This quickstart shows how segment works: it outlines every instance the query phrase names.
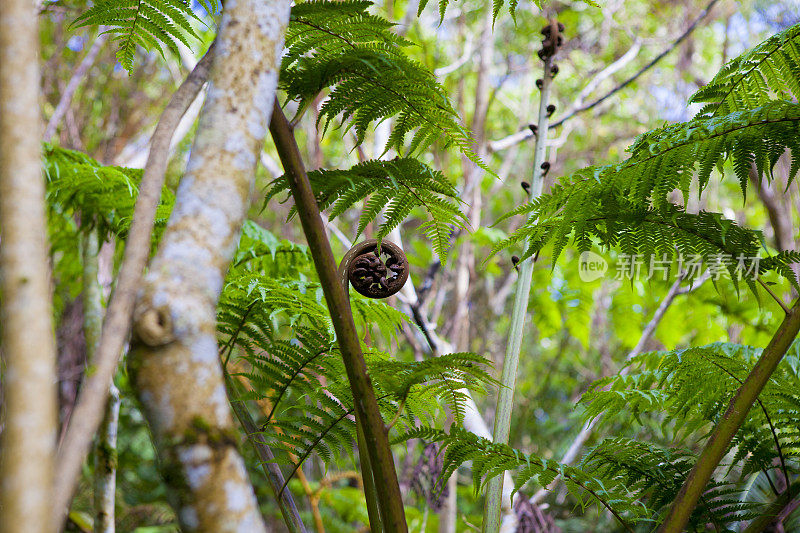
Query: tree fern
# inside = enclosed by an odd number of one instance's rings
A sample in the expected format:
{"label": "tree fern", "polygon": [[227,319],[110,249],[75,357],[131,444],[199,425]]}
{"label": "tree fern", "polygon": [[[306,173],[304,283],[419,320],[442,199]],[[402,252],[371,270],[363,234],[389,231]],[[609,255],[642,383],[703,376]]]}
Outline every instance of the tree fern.
{"label": "tree fern", "polygon": [[[317,453],[328,462],[351,454],[355,433],[352,396],[348,384],[341,380],[344,367],[319,284],[304,277],[312,271],[304,248],[279,239],[252,223],[247,223],[238,254],[237,265],[228,276],[218,309],[218,325],[221,341],[220,354],[226,364],[236,349],[249,363],[249,370],[240,374],[250,381],[250,390],[238,400],[258,400],[268,407],[261,416],[265,439],[278,449],[284,449],[296,458],[291,464],[291,474],[311,453]],[[488,362],[481,357],[467,353],[451,354],[419,362],[399,361],[375,349],[364,347],[367,364],[384,416],[405,430],[423,420],[433,424],[444,415],[443,404],[460,418],[464,408],[464,388],[478,389],[492,381],[485,368]],[[382,302],[360,298],[353,298],[354,315],[362,330],[372,325],[384,336],[391,337],[407,317]]]}
{"label": "tree fern", "polygon": [[[581,250],[587,250],[593,243],[622,248],[624,252],[649,256],[699,253],[707,262],[716,253],[737,256],[757,253],[757,243],[764,240],[758,232],[738,227],[718,214],[709,213],[689,214],[679,205],[674,195],[680,193],[686,206],[692,181],[697,179],[699,195],[705,190],[714,169],[722,171],[724,162],[729,162],[744,194],[752,171],[771,180],[772,167],[788,151],[792,152],[789,184],[800,169],[800,105],[795,102],[800,92],[800,43],[800,24],[768,39],[750,51],[729,62],[711,82],[692,97],[693,102],[708,102],[699,115],[689,121],[656,129],[639,136],[628,150],[631,156],[622,163],[584,169],[560,180],[549,193],[506,214],[503,218],[523,214],[533,215],[521,229],[494,248],[493,253],[527,239],[531,242],[523,257],[529,257],[551,242],[557,258],[571,237]],[[797,285],[797,280],[789,265],[800,260],[800,254],[791,251],[762,259],[759,272],[775,271]]]}
{"label": "tree fern", "polygon": [[[385,149],[395,148],[400,153],[412,154],[425,149],[438,139],[455,145],[471,159],[479,161],[472,150],[473,141],[461,125],[443,89],[429,70],[406,56],[402,48],[412,43],[391,32],[392,23],[366,12],[372,3],[365,0],[332,1],[316,0],[297,4],[292,9],[291,21],[286,36],[286,52],[283,61],[279,86],[304,109],[325,89],[331,89],[321,107],[318,120],[327,126],[339,117],[354,129],[358,143],[362,142],[369,126],[394,116],[392,130]],[[405,140],[410,133],[411,141],[406,151]]]}
{"label": "tree fern", "polygon": [[[53,274],[57,281],[56,306],[59,310],[64,303],[76,297],[81,289],[82,258],[78,244],[81,237],[97,231],[100,240],[120,243],[126,238],[132,217],[142,170],[104,166],[83,153],[45,144],[43,151],[43,171],[45,176],[48,213],[48,230],[53,260]],[[155,229],[152,241],[153,245],[157,242],[164,228],[174,200],[174,195],[166,188],[162,191],[161,202],[156,212]]]}
{"label": "tree fern", "polygon": [[[142,170],[100,165],[97,161],[78,151],[69,150],[46,144],[44,148],[44,171],[47,182],[47,201],[51,210],[68,217],[78,217],[83,230],[97,229],[104,239],[110,232],[121,239],[126,238],[133,213],[133,209],[138,193],[138,184],[142,175]],[[156,215],[156,229],[162,229],[165,225],[174,201],[174,194],[165,187],[162,191],[161,200]],[[153,237],[156,241],[160,232]]]}
{"label": "tree fern", "polygon": [[[407,217],[415,207],[423,207],[431,219],[423,225],[423,231],[431,239],[435,251],[441,255],[445,254],[453,227],[465,227],[466,219],[459,209],[460,200],[457,191],[440,172],[434,171],[414,158],[396,158],[390,161],[372,160],[361,163],[347,170],[316,170],[309,173],[309,179],[315,191],[320,209],[330,209],[329,216],[333,219],[345,212],[358,202],[366,199],[358,224],[357,236],[384,210],[384,218],[376,233],[376,238],[381,239],[387,235]],[[275,195],[288,190],[288,181],[282,176],[272,181],[266,195],[265,206]],[[295,212],[293,206],[290,216]]]}
{"label": "tree fern", "polygon": [[[696,455],[683,448],[666,448],[625,438],[610,438],[604,440],[589,451],[577,467],[601,479],[616,479],[641,501],[645,502],[653,514],[651,520],[658,523],[660,514],[671,503],[696,460]],[[729,525],[756,517],[763,506],[753,502],[744,501],[741,497],[741,489],[735,482],[715,482],[710,483],[692,517],[690,529],[694,531],[705,531],[708,524],[713,524],[717,530],[726,530]]]}
{"label": "tree fern", "polygon": [[[147,50],[157,50],[163,57],[166,49],[179,55],[178,42],[190,47],[189,38],[199,39],[191,24],[192,19],[200,21],[187,0],[95,0],[94,5],[78,17],[73,24],[78,27],[89,26],[108,26],[104,33],[110,33],[118,44],[117,58],[127,71],[132,68],[137,45]],[[217,0],[200,0],[200,4],[210,14],[216,13]]]}

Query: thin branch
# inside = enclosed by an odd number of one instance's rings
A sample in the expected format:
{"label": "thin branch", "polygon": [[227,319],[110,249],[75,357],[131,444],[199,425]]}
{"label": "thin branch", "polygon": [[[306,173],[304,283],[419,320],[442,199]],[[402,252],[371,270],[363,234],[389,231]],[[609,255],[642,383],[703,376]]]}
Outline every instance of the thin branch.
{"label": "thin branch", "polygon": [[554,128],[559,126],[574,116],[589,110],[598,105],[629,85],[655,65],[679,45],[697,28],[699,24],[710,12],[713,7],[719,0],[711,0],[705,8],[693,22],[675,41],[652,60],[630,77],[604,95],[589,103],[576,109],[571,113],[553,123],[550,127]]}
{"label": "thin branch", "polygon": [[116,287],[109,302],[95,359],[94,372],[86,378],[78,397],[69,425],[59,449],[55,481],[53,510],[59,523],[65,516],[84,460],[88,452],[93,437],[102,420],[109,388],[130,329],[133,308],[143,271],[148,259],[155,215],[164,181],[170,140],[182,117],[199,92],[207,78],[213,54],[213,45],[174,94],[162,114],[151,141],[151,147],[143,175]]}
{"label": "thin branch", "polygon": [[299,216],[320,280],[336,333],[356,407],[357,419],[362,427],[366,443],[366,450],[361,450],[363,463],[367,458],[373,470],[376,483],[382,489],[378,493],[383,522],[389,531],[408,531],[392,453],[389,447],[388,436],[366,368],[347,293],[339,277],[331,248],[313,191],[310,184],[293,132],[277,100],[275,100],[270,129],[293,195]]}
{"label": "thin branch", "polygon": [[800,330],[800,299],[787,314],[753,369],[730,401],[728,408],[714,428],[694,467],[687,477],[671,506],[665,520],[659,529],[659,533],[679,533],[684,530],[696,504],[718,464],[729,448],[730,443],[765,385],[775,370]]}
{"label": "thin branch", "polygon": [[789,314],[789,309],[786,305],[769,287],[760,277],[756,278],[759,283],[765,290],[775,301],[782,308],[785,313]]}
{"label": "thin branch", "polygon": [[[589,103],[578,107],[558,120],[549,125],[551,129],[560,126],[572,118],[595,107],[629,85],[654,66],[682,42],[697,28],[699,24],[709,13],[713,7],[719,0],[711,0],[700,14],[686,30],[662,52],[633,75],[613,88],[605,94]],[[529,127],[525,128],[503,139],[489,143],[491,152],[502,150],[534,136]]]}
{"label": "thin branch", "polygon": [[108,38],[109,34],[102,33],[103,27],[100,27],[100,33],[95,39],[92,45],[84,57],[74,71],[64,91],[61,96],[57,105],[47,124],[43,137],[44,140],[49,142],[55,134],[58,126],[63,118],[71,103],[75,93],[83,81],[89,68],[93,65],[100,51]]}
{"label": "thin branch", "polygon": [[263,469],[275,498],[280,508],[285,522],[291,533],[306,533],[306,529],[300,516],[293,497],[291,491],[282,491],[281,488],[286,482],[279,466],[275,461],[273,452],[260,432],[243,402],[234,398],[236,388],[230,374],[225,370],[225,379],[229,402],[249,441],[258,455]]}

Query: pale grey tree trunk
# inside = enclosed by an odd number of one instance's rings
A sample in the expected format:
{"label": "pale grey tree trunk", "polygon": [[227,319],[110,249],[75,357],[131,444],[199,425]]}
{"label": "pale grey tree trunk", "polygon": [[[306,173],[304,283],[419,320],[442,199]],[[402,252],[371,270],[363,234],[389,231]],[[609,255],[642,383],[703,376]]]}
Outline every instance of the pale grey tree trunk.
{"label": "pale grey tree trunk", "polygon": [[227,399],[217,348],[215,311],[225,274],[236,248],[253,187],[256,165],[268,128],[276,88],[285,29],[288,22],[290,3],[285,0],[239,0],[226,3],[209,79],[206,102],[200,117],[198,132],[185,175],[177,191],[175,207],[157,253],[144,280],[134,314],[134,335],[129,365],[134,386],[153,434],[171,501],[183,531],[202,531],[256,533],[266,531],[244,463],[236,448],[236,432]]}
{"label": "pale grey tree trunk", "polygon": [[57,423],[55,353],[44,197],[45,188],[41,167],[39,94],[39,39],[37,13],[31,0],[1,0],[0,5],[0,223],[2,243],[0,247],[2,350],[4,358],[3,379],[3,418],[0,466],[0,531],[34,533],[51,531],[52,483]]}

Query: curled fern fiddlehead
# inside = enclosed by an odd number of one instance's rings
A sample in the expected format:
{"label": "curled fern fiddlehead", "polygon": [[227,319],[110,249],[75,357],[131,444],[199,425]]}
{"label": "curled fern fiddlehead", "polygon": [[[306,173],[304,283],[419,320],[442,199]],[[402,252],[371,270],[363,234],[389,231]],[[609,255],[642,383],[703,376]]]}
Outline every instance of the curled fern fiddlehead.
{"label": "curled fern fiddlehead", "polygon": [[339,266],[339,275],[344,286],[352,285],[355,290],[364,296],[377,299],[386,298],[398,292],[404,285],[408,278],[409,272],[409,264],[401,248],[393,243],[384,240],[379,245],[377,240],[371,239],[355,245],[346,253]]}

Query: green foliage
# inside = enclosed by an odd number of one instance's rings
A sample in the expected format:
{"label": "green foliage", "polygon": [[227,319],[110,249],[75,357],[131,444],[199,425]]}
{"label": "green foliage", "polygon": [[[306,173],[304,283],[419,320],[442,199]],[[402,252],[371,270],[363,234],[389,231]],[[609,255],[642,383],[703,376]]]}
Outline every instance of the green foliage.
{"label": "green foliage", "polygon": [[[495,246],[493,253],[520,242],[528,244],[523,258],[529,257],[551,243],[556,259],[571,238],[581,250],[588,250],[594,243],[609,247],[618,247],[627,253],[644,255],[646,260],[651,257],[700,254],[708,265],[714,263],[716,254],[753,257],[758,250],[756,244],[762,240],[760,232],[742,228],[714,213],[689,214],[671,198],[675,192],[681,193],[685,205],[695,175],[702,194],[713,170],[730,160],[744,195],[750,172],[754,170],[760,176],[771,177],[771,169],[787,149],[792,153],[790,180],[800,169],[800,104],[776,99],[754,108],[719,116],[701,115],[687,122],[656,129],[639,136],[629,149],[630,157],[622,163],[584,169],[562,179],[546,194],[505,215],[501,220],[517,214],[529,214],[529,220],[510,237]],[[798,260],[797,253],[772,256],[759,265],[760,271],[773,270],[797,282],[787,265]],[[727,266],[732,275],[736,262],[728,262]]]}
{"label": "green foliage", "polygon": [[[54,266],[53,273],[58,282],[57,308],[76,296],[81,289],[82,263],[79,242],[81,236],[93,231],[98,232],[101,243],[107,240],[122,242],[127,236],[138,191],[138,185],[142,174],[142,170],[100,165],[97,161],[80,152],[45,144],[43,151],[43,170],[46,181],[46,189],[48,212],[48,234]],[[174,201],[174,194],[164,187],[156,214],[153,244],[157,242],[165,226]]]}
{"label": "green foliage", "polygon": [[[695,438],[721,418],[731,399],[750,371],[762,351],[751,347],[725,343],[714,344],[665,352],[646,353],[634,358],[629,365],[631,372],[599,380],[582,396],[586,418],[600,417],[602,421],[631,418],[640,422],[647,417],[655,417],[682,442]],[[782,476],[784,471],[796,476],[797,464],[789,459],[800,453],[800,375],[798,371],[800,343],[795,343],[770,379],[730,446],[732,451],[730,462],[719,472],[720,480],[712,480],[693,517],[696,526],[711,522],[720,527],[757,516],[755,507],[742,498],[743,485],[754,475],[777,469],[772,475]],[[582,462],[581,468],[594,465],[597,473],[629,476],[627,486],[649,498],[654,510],[662,509],[671,502],[697,458],[682,448],[670,449],[619,439],[611,439],[598,445]],[[735,469],[739,480],[725,481]]]}
{"label": "green foliage", "polygon": [[449,433],[436,429],[423,427],[411,430],[397,438],[395,442],[417,437],[427,442],[440,442],[445,449],[444,464],[440,480],[446,480],[463,462],[470,461],[476,493],[492,478],[508,470],[516,470],[515,492],[531,481],[545,487],[558,476],[562,477],[569,491],[582,506],[594,503],[602,505],[629,529],[628,522],[646,519],[650,512],[629,490],[622,475],[597,476],[589,470],[569,466],[531,454],[526,454],[504,444],[497,444],[454,426]]}
{"label": "green foliage", "polygon": [[[237,254],[237,265],[229,275],[218,309],[218,329],[224,340],[220,353],[226,365],[235,348],[250,362],[250,369],[242,374],[251,386],[237,401],[258,400],[268,407],[261,420],[265,438],[275,449],[283,449],[297,458],[291,462],[292,474],[314,452],[329,463],[351,451],[355,436],[352,398],[348,382],[342,378],[346,373],[319,283],[299,280],[296,271],[310,267],[306,249],[285,241],[279,241],[267,231],[249,223]],[[476,389],[492,381],[485,369],[489,361],[470,353],[447,354],[431,360],[404,362],[365,345],[365,357],[383,415],[405,429],[413,427],[422,420],[432,423],[443,416],[445,404],[460,420],[464,407],[464,388]],[[406,316],[382,302],[356,297],[352,301],[357,324],[362,331],[373,325],[385,338],[393,337]]]}
{"label": "green foliage", "polygon": [[[470,461],[476,491],[480,491],[487,480],[508,470],[516,471],[515,491],[532,481],[544,487],[560,475],[580,505],[597,504],[604,506],[629,527],[649,522],[657,524],[673,500],[697,458],[688,439],[696,438],[721,417],[731,397],[739,387],[761,351],[748,346],[719,343],[707,346],[644,354],[632,360],[629,366],[637,371],[598,380],[581,399],[587,420],[599,416],[604,422],[658,417],[665,429],[680,438],[669,447],[619,437],[606,439],[595,446],[573,467],[494,443],[459,428],[447,432],[425,427],[412,429],[396,438],[396,443],[411,437],[441,443],[445,451],[440,481],[448,478],[463,463]],[[711,481],[693,514],[690,530],[701,531],[710,523],[718,530],[730,530],[734,524],[755,518],[763,511],[763,504],[749,499],[747,489],[753,477],[772,471],[771,476],[781,476],[784,468],[792,476],[797,474],[797,464],[789,459],[798,456],[800,440],[800,343],[795,343],[764,390],[732,444],[731,461],[719,471],[719,479]]]}
{"label": "green foliage", "polygon": [[[48,144],[44,145],[44,171],[47,182],[47,202],[52,212],[66,218],[79,220],[82,231],[98,230],[102,239],[108,238],[109,234],[125,240],[129,229],[138,192],[138,186],[143,170],[102,165],[82,152],[62,148]],[[162,190],[161,201],[156,212],[155,225],[160,231],[165,225],[174,201],[174,194],[166,187]],[[159,230],[154,236],[154,243],[160,236]]]}
{"label": "green foliage", "polygon": [[[374,160],[366,161],[346,170],[331,170],[323,169],[309,172],[308,176],[316,195],[320,209],[330,208],[329,218],[334,219],[353,207],[359,201],[366,200],[360,216],[356,238],[384,210],[384,216],[375,236],[380,240],[386,236],[406,218],[415,207],[423,207],[431,218],[422,228],[425,234],[430,238],[437,253],[444,255],[449,245],[449,237],[454,227],[465,228],[467,221],[459,209],[460,200],[457,191],[440,172],[434,171],[414,158],[396,158],[390,161]],[[265,205],[276,195],[289,189],[285,175],[271,181],[265,200]],[[294,216],[294,206],[289,215]]]}
{"label": "green foliage", "polygon": [[[137,44],[146,50],[156,50],[164,57],[164,46],[174,54],[179,55],[178,42],[190,47],[189,38],[200,38],[190,24],[192,20],[201,21],[191,8],[191,3],[184,0],[95,0],[94,4],[74,21],[73,25],[78,27],[93,26],[109,26],[104,32],[114,35],[113,40],[119,43],[117,58],[126,70],[132,69]],[[200,3],[209,14],[215,13],[218,6],[216,0],[200,0]]]}
{"label": "green foliage", "polygon": [[315,0],[296,4],[292,10],[291,21],[286,34],[286,53],[283,60],[279,85],[291,99],[299,100],[301,109],[306,109],[325,88],[331,89],[320,109],[318,122],[324,122],[326,130],[330,122],[340,116],[354,129],[358,143],[362,142],[369,127],[394,116],[392,130],[385,149],[395,148],[400,153],[405,152],[405,138],[415,129],[407,153],[412,154],[424,150],[442,137],[449,144],[455,144],[471,159],[478,161],[472,149],[473,140],[458,122],[458,116],[451,106],[445,92],[428,69],[407,57],[402,48],[412,43],[390,31],[393,24],[366,11],[373,4],[365,0],[332,1]]}
{"label": "green foliage", "polygon": [[700,115],[722,115],[763,105],[776,98],[792,101],[800,99],[800,39],[800,23],[769,38],[751,50],[728,62],[708,84],[700,89],[690,98],[690,102],[695,103],[706,102]]}

